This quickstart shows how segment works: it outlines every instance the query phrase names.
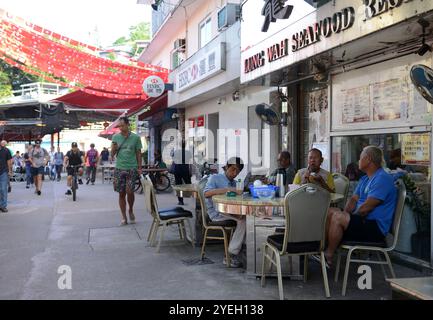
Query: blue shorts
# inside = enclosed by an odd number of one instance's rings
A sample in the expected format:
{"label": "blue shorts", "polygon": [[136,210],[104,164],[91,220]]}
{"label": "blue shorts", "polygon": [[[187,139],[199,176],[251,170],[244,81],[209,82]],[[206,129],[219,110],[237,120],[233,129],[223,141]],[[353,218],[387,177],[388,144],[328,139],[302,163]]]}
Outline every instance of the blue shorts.
{"label": "blue shorts", "polygon": [[31,172],[32,176],[43,175],[44,173],[44,166],[40,166],[42,167],[31,167]]}

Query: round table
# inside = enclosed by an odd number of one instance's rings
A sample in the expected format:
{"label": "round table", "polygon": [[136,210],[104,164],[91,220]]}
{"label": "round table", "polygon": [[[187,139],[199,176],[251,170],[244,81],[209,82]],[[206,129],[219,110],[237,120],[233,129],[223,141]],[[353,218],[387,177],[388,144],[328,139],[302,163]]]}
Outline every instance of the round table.
{"label": "round table", "polygon": [[[284,206],[284,198],[275,198],[268,200],[263,200],[258,198],[254,198],[248,194],[244,194],[242,195],[238,195],[234,197],[229,197],[225,195],[216,195],[212,197],[212,199],[215,205],[215,209],[219,212],[224,213],[238,215],[242,215],[255,214],[257,208],[282,207]],[[331,204],[334,204],[340,201],[344,198],[344,195],[336,193],[331,193]]]}

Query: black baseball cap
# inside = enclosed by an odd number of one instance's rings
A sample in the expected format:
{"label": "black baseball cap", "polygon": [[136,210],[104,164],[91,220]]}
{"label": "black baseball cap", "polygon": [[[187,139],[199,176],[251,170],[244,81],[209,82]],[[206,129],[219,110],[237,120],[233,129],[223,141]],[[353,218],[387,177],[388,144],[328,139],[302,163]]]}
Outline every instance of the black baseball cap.
{"label": "black baseball cap", "polygon": [[35,145],[40,145],[41,144],[41,140],[36,140],[35,143]]}
{"label": "black baseball cap", "polygon": [[71,146],[74,147],[78,147],[77,143],[76,142],[72,142]]}

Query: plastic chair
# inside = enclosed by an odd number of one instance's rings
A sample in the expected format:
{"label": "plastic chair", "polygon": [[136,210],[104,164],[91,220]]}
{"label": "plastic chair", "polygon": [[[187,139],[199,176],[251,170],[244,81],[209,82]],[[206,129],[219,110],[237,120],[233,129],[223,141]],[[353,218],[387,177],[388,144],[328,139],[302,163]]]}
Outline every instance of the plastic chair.
{"label": "plastic chair", "polygon": [[334,180],[336,194],[337,193],[344,195],[343,199],[339,201],[337,207],[344,209],[345,204],[346,205],[349,189],[350,182],[348,178],[342,174],[338,173],[333,173],[332,176]]}
{"label": "plastic chair", "polygon": [[[338,251],[337,263],[334,282],[337,282],[339,275],[341,259],[341,250],[348,250],[342,289],[342,295],[345,296],[346,292],[348,276],[351,261],[352,262],[367,264],[380,264],[385,280],[387,277],[384,265],[388,265],[392,278],[395,278],[395,273],[393,269],[391,261],[387,252],[393,251],[397,243],[398,236],[402,214],[403,212],[406,195],[406,189],[403,181],[400,179],[396,181],[396,186],[398,190],[398,198],[392,226],[391,229],[386,238],[383,242],[376,243],[358,242],[343,242]],[[352,259],[351,256],[355,251],[374,252],[376,253],[377,260]],[[380,253],[382,253],[385,257],[385,261],[381,260]]]}
{"label": "plastic chair", "polygon": [[265,273],[270,271],[272,264],[276,266],[277,270],[279,294],[280,300],[284,300],[281,266],[281,257],[288,255],[304,255],[304,282],[306,281],[308,270],[308,255],[320,254],[321,265],[326,297],[330,297],[329,287],[324,252],[327,213],[330,203],[330,193],[319,186],[312,184],[306,184],[301,187],[286,194],[284,201],[285,224],[284,233],[278,233],[269,236],[263,246],[263,256],[261,280],[261,285],[265,286]]}

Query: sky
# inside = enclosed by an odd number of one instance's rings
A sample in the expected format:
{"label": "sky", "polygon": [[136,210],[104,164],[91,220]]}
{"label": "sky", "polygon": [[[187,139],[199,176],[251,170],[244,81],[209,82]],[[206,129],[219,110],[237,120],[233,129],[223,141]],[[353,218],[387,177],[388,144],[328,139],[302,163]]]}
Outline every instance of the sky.
{"label": "sky", "polygon": [[104,47],[109,46],[120,37],[129,35],[129,27],[137,24],[141,22],[151,22],[151,9],[149,5],[137,4],[137,0],[0,0],[0,8],[40,26],[84,43]]}

